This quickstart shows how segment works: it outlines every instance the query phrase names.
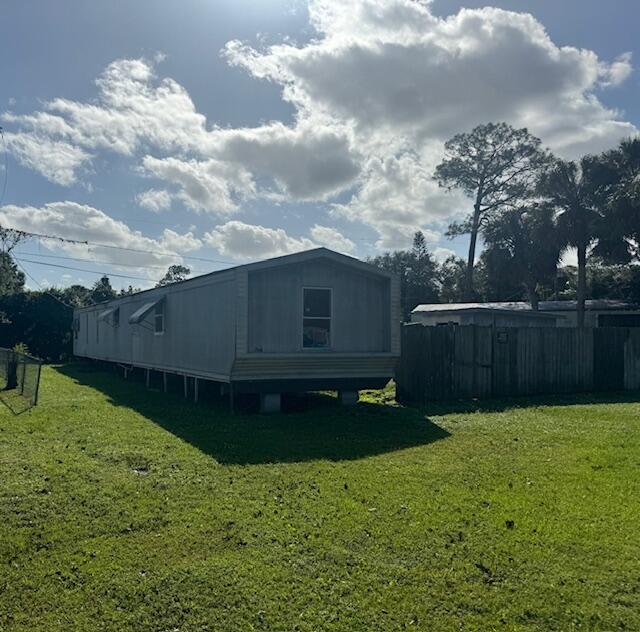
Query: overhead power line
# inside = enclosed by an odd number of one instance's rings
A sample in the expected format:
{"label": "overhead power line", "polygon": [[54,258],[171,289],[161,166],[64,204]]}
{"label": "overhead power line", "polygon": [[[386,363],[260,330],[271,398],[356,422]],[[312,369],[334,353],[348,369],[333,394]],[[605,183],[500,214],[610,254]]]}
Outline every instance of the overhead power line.
{"label": "overhead power line", "polygon": [[[67,303],[61,299],[49,290],[43,288],[42,284],[26,270],[16,258],[16,262],[25,274],[35,283],[42,293],[47,295],[54,299],[59,303],[64,306],[73,311],[84,306],[72,305]],[[116,326],[106,321],[104,321],[112,327]],[[147,329],[151,329],[152,328],[140,325]]]}
{"label": "overhead power line", "polygon": [[[49,267],[53,267],[58,268],[100,275],[104,275],[107,273],[87,269],[46,262],[30,260],[28,259],[19,259],[14,257],[15,260],[20,263],[27,263]],[[139,280],[147,282],[156,282],[152,279],[141,277],[114,273],[110,273],[106,276],[128,279]]]}
{"label": "overhead power line", "polygon": [[18,232],[30,237],[41,239],[50,240],[77,245],[92,246],[96,247],[126,251],[159,256],[165,256],[186,259],[211,263],[217,263],[231,265],[238,265],[238,262],[228,260],[214,259],[181,254],[174,252],[135,248],[105,244],[84,240],[75,239],[20,230],[14,229]]}
{"label": "overhead power line", "polygon": [[75,307],[65,302],[51,292],[43,288],[40,282],[31,275],[26,268],[22,265],[20,261],[14,257],[14,259],[20,268],[24,273],[27,276],[33,281],[40,290],[53,298],[58,302],[64,306],[72,310],[76,309]]}
{"label": "overhead power line", "polygon": [[106,265],[118,267],[132,267],[140,270],[145,269],[166,270],[167,266],[148,265],[142,266],[137,264],[118,262],[113,262],[97,260],[92,259],[75,257],[33,252],[14,251],[14,254],[20,256],[40,257],[74,261],[90,263],[98,265]]}

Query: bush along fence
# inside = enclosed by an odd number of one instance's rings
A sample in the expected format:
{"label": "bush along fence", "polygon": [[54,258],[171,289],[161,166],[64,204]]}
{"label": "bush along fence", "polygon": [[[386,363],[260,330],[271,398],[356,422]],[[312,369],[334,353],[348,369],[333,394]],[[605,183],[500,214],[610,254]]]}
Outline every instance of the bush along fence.
{"label": "bush along fence", "polygon": [[543,327],[537,328],[499,328],[475,326],[427,326],[408,324],[402,328],[402,355],[396,373],[398,401],[409,403],[424,403],[431,400],[501,397],[598,391],[640,390],[640,328],[587,328],[583,329]]}
{"label": "bush along fence", "polygon": [[37,359],[26,354],[8,349],[0,348],[0,390],[5,391],[10,391],[15,395],[19,395],[25,402],[28,407],[35,406],[38,401],[38,396],[42,362]]}

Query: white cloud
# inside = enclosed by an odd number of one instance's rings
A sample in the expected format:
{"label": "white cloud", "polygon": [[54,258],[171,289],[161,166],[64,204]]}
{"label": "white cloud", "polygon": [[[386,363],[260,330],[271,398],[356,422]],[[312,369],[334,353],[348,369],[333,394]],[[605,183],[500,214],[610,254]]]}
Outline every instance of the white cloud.
{"label": "white cloud", "polygon": [[324,200],[353,184],[360,171],[360,158],[351,146],[347,131],[336,125],[330,127],[314,124],[309,121],[301,121],[293,129],[280,123],[271,123],[261,127],[219,131],[213,136],[216,155],[226,162],[231,162],[248,170],[257,178],[273,179],[279,192],[289,199],[302,200]]}
{"label": "white cloud", "polygon": [[[156,177],[181,188],[180,198],[194,210],[227,213],[235,209],[234,195],[254,193],[254,178],[261,180],[264,195],[279,194],[301,200],[325,199],[351,185],[359,170],[358,154],[352,149],[346,130],[302,122],[291,127],[276,122],[256,127],[232,130],[208,129],[205,117],[197,112],[188,92],[171,78],[156,78],[154,63],[141,59],[125,59],[112,62],[97,80],[98,96],[96,103],[85,103],[59,98],[45,103],[45,110],[28,115],[17,115],[5,112],[2,118],[20,130],[8,137],[10,150],[23,165],[36,170],[53,182],[65,186],[76,182],[79,168],[89,165],[94,154],[102,149],[130,157],[149,148],[162,157],[147,155],[143,162],[144,169]],[[155,201],[148,196],[142,200],[155,209]]]}
{"label": "white cloud", "polygon": [[15,125],[20,130],[10,136],[9,148],[22,164],[38,171],[51,181],[66,186],[76,181],[78,168],[91,160],[92,154],[99,150],[107,150],[130,156],[143,146],[149,144],[161,150],[181,153],[196,150],[204,144],[207,134],[205,117],[197,112],[186,90],[172,79],[156,79],[151,63],[140,59],[134,60],[126,59],[112,62],[97,80],[98,97],[95,103],[83,103],[61,98],[46,102],[45,111],[27,115],[3,114],[2,119]]}
{"label": "white cloud", "polygon": [[452,218],[461,216],[467,209],[467,202],[461,194],[451,194],[438,187],[432,176],[432,170],[428,166],[428,158],[421,159],[415,154],[409,152],[384,159],[372,159],[367,166],[363,185],[347,204],[333,205],[332,214],[356,221],[361,221],[374,228],[380,235],[377,246],[384,249],[405,247],[410,244],[415,231],[422,229],[428,241],[435,242],[442,236],[437,229]]}
{"label": "white cloud", "polygon": [[632,60],[632,52],[627,52],[620,55],[610,64],[604,64],[601,70],[601,84],[604,86],[616,86],[621,84],[629,78],[633,71]]}
{"label": "white cloud", "polygon": [[8,149],[23,166],[35,170],[51,181],[64,186],[72,185],[76,180],[76,171],[91,160],[91,155],[81,148],[66,141],[53,140],[45,135],[37,133],[17,134],[6,132],[5,137]]}
{"label": "white cloud", "polygon": [[577,251],[575,248],[567,248],[562,252],[560,262],[560,266],[564,267],[567,266],[572,266],[577,267],[578,264]]}
{"label": "white cloud", "polygon": [[321,245],[334,250],[348,254],[352,254],[355,250],[355,246],[354,242],[343,235],[337,230],[333,228],[316,224],[311,228],[310,233],[313,240]]}
{"label": "white cloud", "polygon": [[433,256],[438,262],[442,262],[446,261],[449,257],[453,256],[457,256],[455,252],[448,248],[438,247],[433,250]]}
{"label": "white cloud", "polygon": [[164,250],[176,252],[190,252],[198,249],[202,247],[202,241],[198,238],[190,231],[184,234],[180,234],[170,229],[164,229],[162,238],[160,243]]}
{"label": "white cloud", "polygon": [[623,82],[631,72],[631,57],[626,53],[611,63],[600,60],[593,51],[555,44],[534,16],[491,8],[462,11],[443,19],[432,15],[428,2],[409,0],[312,0],[309,6],[310,18],[318,36],[302,46],[285,43],[258,50],[236,40],[228,43],[223,54],[230,63],[247,69],[254,76],[281,84],[283,97],[297,108],[300,119],[351,129],[351,147],[362,156],[363,169],[355,195],[345,203],[334,206],[334,212],[374,227],[380,234],[379,247],[407,246],[415,229],[434,230],[469,208],[468,200],[445,196],[430,177],[442,154],[442,142],[452,135],[489,121],[506,121],[517,127],[526,126],[562,156],[571,157],[612,146],[620,139],[636,132],[636,128],[596,98],[596,90]]}
{"label": "white cloud", "polygon": [[235,219],[219,226],[204,235],[204,241],[210,246],[216,249],[221,255],[231,257],[235,259],[258,259],[283,255],[301,251],[316,247],[312,241],[306,238],[295,238],[290,236],[282,229],[275,229],[257,225],[246,224]]}
{"label": "white cloud", "polygon": [[[465,9],[445,19],[434,18],[427,4],[406,0],[355,0],[349,4],[338,0],[316,0],[310,4],[311,18],[321,37],[301,47],[286,44],[274,46],[261,53],[236,42],[227,44],[226,55],[230,62],[245,67],[256,76],[270,79],[283,85],[283,96],[302,110],[351,121],[364,133],[385,131],[443,140],[457,132],[491,120],[505,120],[519,126],[523,114],[535,113],[537,121],[576,111],[576,105],[589,101],[596,106],[597,113],[616,120],[616,113],[606,108],[592,96],[600,81],[622,80],[628,76],[630,61],[627,55],[610,64],[599,60],[594,52],[567,46],[559,47],[552,42],[542,25],[530,15],[491,8],[472,10]],[[584,120],[574,120],[573,131],[581,130]],[[584,111],[587,118],[595,112]],[[627,133],[634,127],[627,124]]]}
{"label": "white cloud", "polygon": [[141,193],[136,196],[136,202],[142,207],[149,211],[158,213],[164,211],[169,210],[171,205],[171,196],[169,192],[165,190],[150,189]]}
{"label": "white cloud", "polygon": [[245,196],[252,194],[253,185],[247,172],[230,164],[212,159],[204,161],[192,160],[183,160],[172,157],[161,159],[146,155],[141,163],[145,173],[161,179],[180,188],[176,196],[190,208],[199,212],[210,212],[222,214],[228,214],[238,210],[233,195],[234,191]]}
{"label": "white cloud", "polygon": [[146,141],[163,150],[183,151],[200,147],[206,134],[205,117],[197,112],[189,95],[183,87],[170,78],[157,79],[152,64],[142,59],[124,59],[112,62],[96,81],[98,89],[98,104],[82,103],[60,98],[49,102],[46,106],[48,111],[61,120],[69,129],[59,131],[82,146],[109,149],[129,156]]}
{"label": "white cloud", "polygon": [[[102,211],[89,206],[66,201],[45,204],[41,207],[7,205],[0,207],[0,222],[3,226],[44,235],[60,236],[70,240],[86,241],[128,249],[124,250],[91,245],[71,244],[50,240],[43,242],[49,247],[57,247],[79,257],[116,264],[139,265],[142,272],[146,266],[165,266],[182,262],[182,256],[169,254],[172,252],[192,250],[200,246],[201,242],[190,232],[183,236],[166,228],[161,239],[153,239],[133,230],[123,222],[112,218]],[[157,277],[158,271],[147,271],[151,278]]]}
{"label": "white cloud", "polygon": [[[133,158],[144,175],[163,181],[163,186],[139,195],[138,204],[155,211],[169,206],[168,198],[180,201],[195,211],[224,215],[238,213],[246,199],[295,202],[334,201],[330,212],[376,229],[380,248],[407,247],[415,230],[422,229],[431,241],[437,241],[445,224],[469,210],[469,202],[458,195],[446,195],[432,179],[433,169],[442,157],[442,142],[452,135],[489,121],[505,121],[517,127],[526,126],[561,156],[570,157],[611,147],[620,139],[638,130],[598,98],[599,92],[627,81],[633,69],[630,53],[624,53],[611,62],[600,59],[593,51],[555,44],[534,16],[492,8],[464,9],[443,19],[432,14],[428,0],[309,0],[309,17],[316,36],[298,46],[288,41],[258,50],[238,41],[229,42],[222,53],[228,62],[281,87],[283,98],[295,107],[294,123],[267,122],[252,128],[224,129],[198,112],[186,89],[173,79],[158,77],[155,65],[163,60],[128,59],[113,61],[96,81],[98,97],[88,103],[56,98],[31,115],[4,114],[4,119],[18,127],[8,145],[18,160],[58,184],[69,185],[91,170],[92,160],[104,150]],[[302,241],[237,222],[228,222],[211,233],[225,248],[240,231],[266,245],[270,241],[292,244]],[[279,251],[273,244],[263,251]]]}

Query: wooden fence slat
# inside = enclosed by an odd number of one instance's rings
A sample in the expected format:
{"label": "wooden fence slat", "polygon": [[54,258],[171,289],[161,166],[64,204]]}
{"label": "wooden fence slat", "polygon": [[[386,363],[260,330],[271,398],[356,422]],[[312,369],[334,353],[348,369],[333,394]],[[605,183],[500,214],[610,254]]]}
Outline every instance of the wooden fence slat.
{"label": "wooden fence slat", "polygon": [[624,388],[627,390],[633,390],[640,389],[640,329],[631,329],[625,344],[624,352],[625,374],[625,381]]}
{"label": "wooden fence slat", "polygon": [[597,390],[640,390],[640,329],[614,328],[499,328],[472,326],[446,326],[428,327],[412,324],[404,327],[402,334],[402,353],[396,376],[399,401],[422,402],[455,398],[487,397],[582,392]]}

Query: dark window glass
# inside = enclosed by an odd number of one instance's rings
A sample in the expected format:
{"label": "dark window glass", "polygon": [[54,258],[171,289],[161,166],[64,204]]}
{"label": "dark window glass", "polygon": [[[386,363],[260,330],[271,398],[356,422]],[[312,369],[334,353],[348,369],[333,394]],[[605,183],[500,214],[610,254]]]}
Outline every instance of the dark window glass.
{"label": "dark window glass", "polygon": [[113,325],[114,327],[118,327],[119,325],[119,321],[120,311],[118,307],[113,313]]}
{"label": "dark window glass", "polygon": [[164,333],[164,303],[160,303],[155,306],[154,319],[154,329],[155,333]]}
{"label": "dark window glass", "polygon": [[330,332],[331,320],[327,318],[305,318],[303,322],[303,348],[328,348],[330,345]]}
{"label": "dark window glass", "polygon": [[330,289],[316,289],[306,288],[304,291],[304,317],[327,318],[331,317],[331,293]]}

